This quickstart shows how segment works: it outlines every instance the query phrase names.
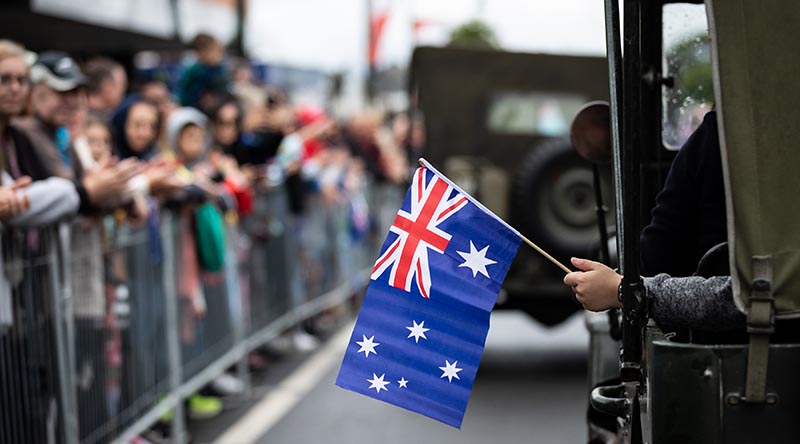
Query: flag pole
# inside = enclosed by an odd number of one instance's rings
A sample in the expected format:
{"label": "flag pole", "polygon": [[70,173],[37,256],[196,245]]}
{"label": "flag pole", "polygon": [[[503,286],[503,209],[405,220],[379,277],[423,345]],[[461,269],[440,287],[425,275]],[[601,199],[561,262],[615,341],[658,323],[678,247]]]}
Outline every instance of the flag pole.
{"label": "flag pole", "polygon": [[423,167],[428,168],[467,197],[471,201],[484,211],[491,215],[509,228],[527,244],[547,259],[566,273],[571,273],[572,271],[522,234],[502,219],[497,216],[473,197],[464,191],[457,185],[433,167],[428,161],[423,158],[419,158],[419,164]]}
{"label": "flag pole", "polygon": [[527,244],[542,255],[564,271],[564,272],[568,274],[572,272],[572,271],[550,255],[526,237],[520,233],[518,233],[519,237]]}

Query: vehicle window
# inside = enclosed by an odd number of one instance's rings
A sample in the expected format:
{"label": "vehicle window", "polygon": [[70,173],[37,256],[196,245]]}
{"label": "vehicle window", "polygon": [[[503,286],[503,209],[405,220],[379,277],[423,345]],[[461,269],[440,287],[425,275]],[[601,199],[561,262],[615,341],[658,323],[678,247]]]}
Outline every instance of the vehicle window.
{"label": "vehicle window", "polygon": [[503,91],[495,94],[491,99],[489,107],[487,126],[491,132],[502,134],[534,135],[553,136],[563,136],[567,134],[572,117],[586,101],[583,97],[576,95],[537,92]]}
{"label": "vehicle window", "polygon": [[668,4],[663,7],[663,68],[664,76],[674,78],[674,87],[663,87],[663,143],[669,149],[678,150],[702,120],[704,114],[710,110],[714,100],[707,24],[705,6],[692,4]]}

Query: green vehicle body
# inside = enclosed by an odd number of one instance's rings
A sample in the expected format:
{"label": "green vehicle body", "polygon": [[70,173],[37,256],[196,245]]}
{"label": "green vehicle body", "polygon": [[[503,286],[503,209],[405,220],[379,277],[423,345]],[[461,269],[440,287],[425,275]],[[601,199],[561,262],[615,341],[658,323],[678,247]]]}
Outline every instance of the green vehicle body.
{"label": "green vehicle body", "polygon": [[[729,263],[736,305],[747,318],[747,331],[713,341],[681,342],[664,334],[639,313],[645,296],[638,284],[638,236],[659,185],[640,173],[658,166],[662,173],[669,160],[654,156],[652,146],[661,151],[661,93],[671,86],[661,71],[661,31],[663,7],[670,2],[624,0],[624,60],[614,42],[620,31],[616,1],[606,1],[612,105],[615,139],[615,187],[619,207],[617,225],[621,240],[623,284],[623,346],[619,369],[621,385],[593,389],[591,405],[618,418],[623,425],[615,438],[591,436],[596,442],[661,443],[800,443],[800,343],[780,341],[774,334],[776,322],[795,330],[800,309],[800,175],[796,172],[800,162],[800,54],[796,48],[800,38],[800,2],[764,2],[752,0],[706,0],[711,46],[714,99],[717,111],[727,205]],[[595,364],[602,361],[599,353],[593,354]],[[603,335],[601,327],[592,334]]]}
{"label": "green vehicle body", "polygon": [[[411,114],[424,122],[426,137],[424,157],[498,215],[561,261],[597,248],[599,238],[592,195],[592,167],[572,151],[565,137],[572,115],[585,101],[607,99],[607,63],[604,57],[572,56],[519,53],[486,49],[418,47],[414,51],[410,71]],[[497,307],[522,309],[545,325],[557,324],[581,308],[562,283],[563,272],[530,248],[521,248],[506,279]],[[559,108],[556,124],[542,117],[548,106]]]}

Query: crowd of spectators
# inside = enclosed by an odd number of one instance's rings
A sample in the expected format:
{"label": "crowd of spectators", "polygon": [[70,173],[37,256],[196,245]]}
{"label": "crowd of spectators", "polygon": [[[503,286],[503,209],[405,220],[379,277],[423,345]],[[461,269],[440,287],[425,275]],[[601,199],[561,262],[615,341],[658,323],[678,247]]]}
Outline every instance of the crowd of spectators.
{"label": "crowd of spectators", "polygon": [[[153,78],[139,78],[115,60],[101,55],[77,60],[64,52],[50,51],[33,54],[18,43],[0,39],[0,223],[13,227],[37,227],[78,218],[95,224],[108,215],[132,225],[156,224],[161,209],[174,210],[187,238],[180,241],[179,296],[187,302],[188,316],[203,318],[207,306],[199,289],[203,272],[220,270],[223,254],[210,255],[194,237],[200,208],[229,220],[245,221],[262,217],[254,208],[255,195],[261,190],[281,184],[300,233],[298,238],[313,237],[315,205],[343,205],[350,209],[348,221],[355,236],[370,230],[365,200],[358,190],[367,181],[403,185],[409,175],[410,159],[421,144],[422,135],[402,114],[389,121],[377,111],[367,111],[349,116],[332,116],[318,105],[294,103],[279,86],[259,84],[246,61],[231,62],[222,43],[209,35],[199,34],[192,43],[194,62],[184,67],[179,82],[174,86]],[[225,394],[242,389],[230,374],[217,383],[216,390]],[[119,312],[119,301],[108,304],[106,310]],[[9,302],[0,297],[0,310]],[[313,346],[313,338],[299,343]],[[181,334],[190,341],[191,330]],[[251,364],[260,365],[257,355]]]}

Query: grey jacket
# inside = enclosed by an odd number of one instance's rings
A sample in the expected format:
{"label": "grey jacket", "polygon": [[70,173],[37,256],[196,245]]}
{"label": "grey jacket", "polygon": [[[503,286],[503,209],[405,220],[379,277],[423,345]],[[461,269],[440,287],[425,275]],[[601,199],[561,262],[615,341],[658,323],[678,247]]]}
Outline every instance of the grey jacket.
{"label": "grey jacket", "polygon": [[725,331],[745,328],[746,318],[736,307],[732,297],[731,280],[729,276],[717,276],[709,278],[697,277],[686,277],[674,278],[661,273],[655,277],[643,279],[649,302],[649,315],[662,329],[679,328],[687,328],[711,331]]}
{"label": "grey jacket", "polygon": [[[26,227],[48,225],[76,215],[80,204],[80,198],[73,182],[67,179],[58,177],[52,177],[42,180],[34,181],[21,192],[27,194],[30,198],[30,207],[26,212],[4,222],[11,226],[22,226]],[[9,184],[14,181],[7,172],[2,171],[2,183]]]}
{"label": "grey jacket", "polygon": [[[30,198],[30,206],[26,212],[3,223],[13,227],[32,227],[52,224],[73,216],[77,214],[80,202],[78,193],[72,181],[58,177],[52,177],[42,180],[34,181],[21,192],[27,194]],[[0,330],[13,325],[12,287],[5,272],[6,254],[13,256],[15,252],[11,251],[4,254],[0,253]],[[9,184],[14,181],[7,172],[2,171],[2,184]]]}

